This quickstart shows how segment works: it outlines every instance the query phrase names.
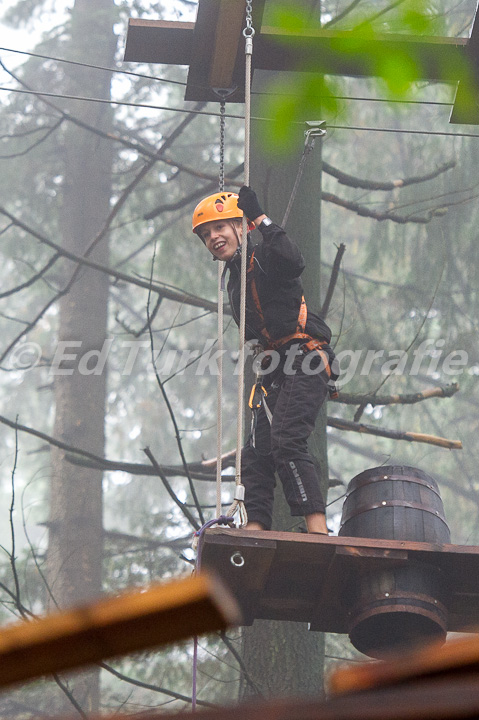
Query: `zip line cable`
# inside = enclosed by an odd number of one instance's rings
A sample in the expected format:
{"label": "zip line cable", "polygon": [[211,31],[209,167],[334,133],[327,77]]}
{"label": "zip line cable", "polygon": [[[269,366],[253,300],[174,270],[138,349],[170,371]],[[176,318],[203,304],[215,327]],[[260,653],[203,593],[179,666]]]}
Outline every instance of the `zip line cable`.
{"label": "zip line cable", "polygon": [[[125,105],[135,107],[170,110],[177,112],[190,112],[186,109],[180,108],[172,108],[146,103],[137,103],[125,101],[117,101],[108,99],[69,95],[58,93],[51,93],[47,91],[42,91],[24,90],[6,87],[0,87],[0,91],[38,95],[42,95],[60,98],[119,105]],[[451,102],[405,100],[398,100],[383,98],[355,97],[350,96],[332,96],[336,99],[341,100],[348,100],[366,102],[374,102],[400,104],[413,104],[431,106],[452,107],[454,103]],[[282,93],[255,93],[261,95],[275,97],[281,97]],[[235,118],[244,120],[244,115],[227,114],[226,117]],[[218,112],[204,112],[203,114],[219,116]],[[254,117],[252,119],[266,120],[269,118],[258,118]],[[158,79],[159,81],[170,82],[174,81]],[[300,96],[286,95],[292,98]],[[157,79],[151,76],[144,76],[153,79]]]}
{"label": "zip line cable", "polygon": [[[162,82],[187,87],[187,82],[160,77],[153,75],[116,68],[101,66],[83,62],[70,60],[53,56],[10,48],[0,47],[0,51],[20,54],[61,63],[70,64],[91,69],[96,69],[111,73],[128,75],[140,78],[153,80],[157,82]],[[414,104],[436,106],[445,106],[449,107],[455,104],[451,101],[447,102],[435,101],[407,100],[401,100],[381,98],[344,96],[331,96],[335,99],[342,100],[349,100],[365,102],[378,102],[400,104]],[[294,95],[285,93],[272,93],[261,91],[252,91],[251,95],[264,96],[270,96],[274,97],[281,96],[294,97]],[[206,85],[194,84],[194,87],[206,89]]]}
{"label": "zip line cable", "polygon": [[180,81],[164,78],[160,78],[156,76],[147,74],[139,73],[122,69],[96,65],[79,61],[70,60],[33,52],[29,52],[5,47],[0,47],[0,51],[14,53],[62,63],[74,65],[91,69],[101,70],[106,72],[129,75],[144,79],[148,79],[178,85],[186,86],[186,81]]}
{"label": "zip line cable", "polygon": [[[96,102],[104,104],[152,109],[214,117],[220,117],[219,113],[214,111],[194,110],[156,105],[145,103],[138,103],[80,96],[66,95],[62,94],[27,90],[5,87],[0,86],[0,91],[31,95],[36,96],[85,101],[86,102]],[[444,131],[433,131],[395,128],[381,128],[327,124],[329,129],[342,130],[348,130],[372,132],[380,132],[404,134],[412,134],[428,136],[457,137],[479,137],[479,134],[463,132],[452,133]],[[274,118],[267,118],[255,116],[251,116],[251,120],[263,122],[272,122]],[[225,113],[225,117],[232,119],[245,120],[245,116],[229,113]],[[300,125],[300,121],[292,123]]]}

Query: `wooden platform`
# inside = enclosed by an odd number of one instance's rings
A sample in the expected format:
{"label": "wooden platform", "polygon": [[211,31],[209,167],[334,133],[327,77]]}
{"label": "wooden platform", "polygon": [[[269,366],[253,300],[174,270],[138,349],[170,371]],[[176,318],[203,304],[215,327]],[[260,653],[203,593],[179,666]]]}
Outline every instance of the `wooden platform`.
{"label": "wooden platform", "polygon": [[340,633],[348,633],[347,585],[362,572],[374,568],[387,569],[412,561],[433,564],[442,570],[447,591],[448,631],[479,632],[479,547],[429,543],[326,536],[280,532],[253,532],[241,530],[214,528],[205,533],[202,554],[202,567],[217,572],[236,598],[241,608],[245,624],[250,624],[256,619],[267,619],[308,622],[311,630]]}

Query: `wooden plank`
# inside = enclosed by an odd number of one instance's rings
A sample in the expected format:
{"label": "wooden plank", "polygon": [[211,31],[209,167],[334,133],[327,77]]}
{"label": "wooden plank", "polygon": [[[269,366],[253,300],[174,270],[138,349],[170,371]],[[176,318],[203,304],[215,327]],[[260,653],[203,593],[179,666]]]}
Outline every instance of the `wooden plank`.
{"label": "wooden plank", "polygon": [[216,27],[221,0],[199,0],[197,15],[191,49],[191,59],[189,67],[185,100],[207,101],[215,99],[215,95],[210,86],[208,80],[210,74],[212,57],[214,52]]}
{"label": "wooden plank", "polygon": [[240,614],[236,603],[220,582],[207,574],[203,574],[137,591],[125,593],[113,598],[102,599],[92,604],[58,613],[30,622],[23,621],[0,629],[0,687],[9,684],[99,661],[111,657],[177,641],[194,635],[223,629],[240,621]]}
{"label": "wooden plank", "polygon": [[190,65],[192,54],[192,45],[194,33],[195,23],[170,21],[134,19],[129,19],[124,59],[125,62],[157,63],[180,65]]}
{"label": "wooden plank", "polygon": [[233,2],[229,0],[220,0],[211,63],[209,78],[209,85],[214,88],[231,89],[236,83],[233,78],[239,47],[242,46],[244,57],[244,42],[240,43],[243,28],[245,24],[245,5],[244,0]]}
{"label": "wooden plank", "polygon": [[412,679],[416,681],[423,678],[443,676],[453,672],[465,673],[470,672],[475,672],[479,692],[479,636],[475,636],[452,641],[445,645],[432,644],[413,653],[403,653],[386,662],[363,665],[352,668],[343,668],[336,671],[330,678],[330,690],[335,694],[357,691],[402,683]]}
{"label": "wooden plank", "polygon": [[[327,700],[317,699],[300,700],[296,699],[278,699],[235,706],[204,710],[194,715],[186,713],[168,715],[169,720],[192,720],[197,717],[203,720],[476,720],[479,716],[479,695],[477,674],[464,677],[454,677],[440,683],[432,680],[376,690],[333,697]],[[158,720],[158,713],[143,713],[140,720]],[[108,720],[104,716],[100,720]]]}
{"label": "wooden plank", "polygon": [[383,548],[389,550],[404,550],[427,554],[426,558],[435,553],[446,553],[454,556],[453,563],[457,562],[456,556],[460,556],[461,560],[465,561],[469,558],[474,562],[479,556],[479,546],[430,543],[414,541],[364,538],[341,536],[326,536],[313,534],[272,531],[251,531],[234,529],[211,528],[205,534],[205,545],[214,542],[218,544],[231,546],[246,540],[251,542],[262,541],[281,543],[292,543],[295,548],[304,545],[332,546],[333,550],[337,546],[344,546],[352,548]]}

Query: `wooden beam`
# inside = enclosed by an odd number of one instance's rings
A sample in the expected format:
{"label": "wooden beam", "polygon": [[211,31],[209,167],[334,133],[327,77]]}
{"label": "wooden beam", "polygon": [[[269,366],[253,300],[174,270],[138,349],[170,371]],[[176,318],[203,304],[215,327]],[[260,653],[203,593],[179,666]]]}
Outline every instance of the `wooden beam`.
{"label": "wooden beam", "polygon": [[[467,39],[461,38],[385,35],[366,41],[356,38],[353,32],[339,32],[331,30],[317,30],[303,31],[300,35],[260,24],[265,0],[255,4],[259,17],[254,40],[253,69],[273,71],[303,71],[337,75],[368,77],[378,72],[373,59],[391,53],[400,53],[416,59],[421,80],[444,80],[445,67],[449,69],[449,82],[459,81],[450,68],[465,68]],[[162,21],[130,20],[125,55],[127,61],[189,65],[189,70],[185,100],[218,100],[213,87],[238,87],[237,91],[228,98],[228,102],[244,102],[244,56],[241,29],[243,22],[244,3],[233,0],[200,0],[196,24]]]}
{"label": "wooden beam", "polygon": [[[465,49],[467,42],[466,38],[427,37],[387,34],[366,40],[355,36],[354,32],[339,32],[331,30],[316,30],[304,31],[299,35],[270,27],[262,27],[260,36],[255,39],[254,65],[256,69],[279,71],[290,70],[296,71],[319,72],[325,74],[368,77],[377,75],[378,69],[377,58],[389,56],[406,56],[417,63],[418,78],[428,80],[442,80],[445,76],[445,69],[463,66]],[[459,76],[452,80],[457,81]]]}
{"label": "wooden beam", "polygon": [[125,62],[156,63],[179,65],[190,65],[192,54],[192,45],[194,33],[195,23],[170,21],[135,19],[129,19],[124,59]]}
{"label": "wooden beam", "polygon": [[404,683],[411,680],[416,681],[429,677],[445,676],[449,673],[463,673],[474,672],[476,676],[476,683],[479,679],[479,641],[477,636],[470,638],[464,638],[449,642],[447,645],[439,647],[434,644],[413,652],[398,654],[391,660],[377,664],[373,663],[338,670],[331,676],[329,684],[331,692],[338,694],[365,690]]}
{"label": "wooden beam", "polygon": [[470,74],[470,78],[460,80],[457,89],[454,103],[449,122],[455,124],[479,124],[479,8],[476,11],[470,36],[465,52],[465,61]]}
{"label": "wooden beam", "polygon": [[[242,37],[242,29],[245,25],[245,0],[199,0],[197,17],[192,42],[192,51],[185,96],[185,100],[204,101],[218,101],[218,96],[212,88],[238,88],[228,96],[228,102],[244,102],[244,41]],[[260,28],[265,0],[255,0],[253,7],[253,20],[255,27]]]}
{"label": "wooden beam", "polygon": [[[332,697],[327,700],[321,699],[278,699],[206,710],[202,710],[200,714],[181,713],[168,715],[168,720],[247,720],[476,720],[479,716],[479,705],[478,676],[477,672],[465,676],[452,674],[442,680],[430,679],[382,688]],[[141,713],[141,720],[158,720],[159,714],[153,713]],[[101,717],[95,720],[117,720],[118,716],[114,718]]]}
{"label": "wooden beam", "polygon": [[221,583],[206,573],[137,591],[125,593],[113,598],[102,599],[93,604],[59,613],[29,622],[25,621],[0,629],[0,687],[50,673],[55,673],[115,656],[178,641],[199,634],[225,629],[230,625],[239,623],[240,617],[237,605]]}
{"label": "wooden beam", "polygon": [[214,88],[231,89],[239,49],[242,44],[244,50],[244,40],[241,44],[243,26],[245,26],[245,2],[231,2],[231,0],[221,0],[218,13],[209,79],[209,85]]}

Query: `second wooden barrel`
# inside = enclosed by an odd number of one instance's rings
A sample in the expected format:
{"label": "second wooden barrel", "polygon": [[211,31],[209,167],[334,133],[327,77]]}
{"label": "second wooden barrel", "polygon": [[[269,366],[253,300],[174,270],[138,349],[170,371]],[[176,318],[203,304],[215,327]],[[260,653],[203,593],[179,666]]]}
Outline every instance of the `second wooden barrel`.
{"label": "second wooden barrel", "polygon": [[[385,571],[380,563],[371,567],[364,565],[360,572],[353,575],[348,590],[348,599],[350,606],[350,638],[353,645],[362,652],[373,657],[381,657],[392,650],[434,639],[445,639],[447,628],[447,588],[440,568],[425,562],[399,561]],[[445,518],[443,505],[437,484],[433,478],[417,468],[405,466],[381,466],[364,471],[351,480],[343,508],[339,535],[343,536],[412,541],[441,544],[450,542],[450,533]]]}

